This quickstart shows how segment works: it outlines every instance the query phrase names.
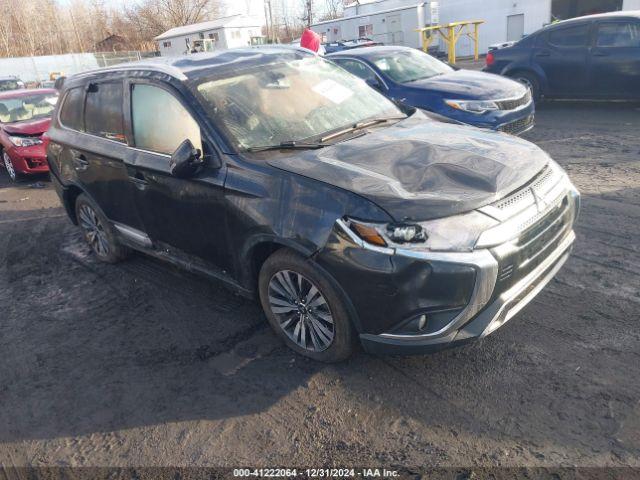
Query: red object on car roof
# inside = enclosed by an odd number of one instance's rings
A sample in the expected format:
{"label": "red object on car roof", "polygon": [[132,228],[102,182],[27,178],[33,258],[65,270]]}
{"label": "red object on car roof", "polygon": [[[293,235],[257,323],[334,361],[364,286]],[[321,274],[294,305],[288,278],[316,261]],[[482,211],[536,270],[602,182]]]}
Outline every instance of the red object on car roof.
{"label": "red object on car roof", "polygon": [[316,53],[318,53],[321,43],[321,38],[319,34],[309,29],[305,29],[301,37],[300,44],[301,47],[308,49]]}

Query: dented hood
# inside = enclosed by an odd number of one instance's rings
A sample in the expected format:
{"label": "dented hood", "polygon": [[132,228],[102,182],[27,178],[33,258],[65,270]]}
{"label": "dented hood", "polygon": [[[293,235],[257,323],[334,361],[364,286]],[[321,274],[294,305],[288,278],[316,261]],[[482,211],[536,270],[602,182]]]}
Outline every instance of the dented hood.
{"label": "dented hood", "polygon": [[49,127],[51,120],[49,117],[32,120],[28,120],[4,124],[3,128],[8,134],[29,135],[34,135],[38,136],[43,134]]}
{"label": "dented hood", "polygon": [[315,150],[288,152],[269,159],[268,163],[275,167],[331,184],[360,195],[372,201],[385,210],[397,221],[408,220],[421,221],[466,212],[489,204],[516,190],[532,179],[549,161],[547,154],[531,143],[510,135],[433,121],[418,112],[410,118],[387,128],[378,128],[363,136],[333,146]]}

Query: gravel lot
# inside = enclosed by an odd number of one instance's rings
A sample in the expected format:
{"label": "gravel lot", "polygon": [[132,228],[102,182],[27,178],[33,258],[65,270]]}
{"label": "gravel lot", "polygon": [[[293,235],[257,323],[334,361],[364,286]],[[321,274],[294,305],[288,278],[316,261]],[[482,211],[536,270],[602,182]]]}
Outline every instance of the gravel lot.
{"label": "gravel lot", "polygon": [[360,352],[346,364],[327,366],[308,361],[288,351],[269,330],[257,305],[235,296],[219,286],[140,255],[115,266],[97,263],[63,213],[51,185],[33,189],[29,183],[11,186],[3,170],[0,175],[0,465],[62,466],[388,466],[640,466],[640,149],[640,105],[556,103],[540,106],[537,127],[527,135],[564,166],[584,196],[575,253],[555,280],[518,316],[486,340],[461,348],[421,357],[372,357]]}

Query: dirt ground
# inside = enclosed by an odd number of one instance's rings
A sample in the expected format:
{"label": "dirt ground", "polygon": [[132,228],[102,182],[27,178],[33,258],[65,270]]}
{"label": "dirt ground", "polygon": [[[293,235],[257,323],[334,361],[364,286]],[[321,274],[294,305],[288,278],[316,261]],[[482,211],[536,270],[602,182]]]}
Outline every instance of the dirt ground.
{"label": "dirt ground", "polygon": [[305,360],[286,349],[269,330],[258,307],[216,285],[140,255],[119,265],[98,264],[63,213],[49,182],[36,189],[28,183],[11,186],[3,170],[0,175],[0,465],[61,466],[387,466],[640,466],[640,112],[639,105],[559,103],[542,104],[535,129],[527,135],[564,166],[584,196],[575,252],[558,276],[526,309],[493,335],[472,345],[427,356],[407,357],[375,357],[360,353],[346,363],[328,366]]}

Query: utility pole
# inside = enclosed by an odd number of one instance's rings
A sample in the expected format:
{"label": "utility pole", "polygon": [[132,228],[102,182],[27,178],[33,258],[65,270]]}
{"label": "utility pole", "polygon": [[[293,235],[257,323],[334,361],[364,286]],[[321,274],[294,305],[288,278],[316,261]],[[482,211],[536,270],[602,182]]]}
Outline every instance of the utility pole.
{"label": "utility pole", "polygon": [[271,38],[270,35],[269,20],[267,3],[268,5],[268,2],[270,6],[270,0],[264,0],[263,4],[264,4],[265,25],[266,31],[266,37],[267,39]]}
{"label": "utility pole", "polygon": [[269,15],[271,26],[271,44],[276,43],[277,34],[274,27],[273,17],[271,0],[267,0],[268,6]]}
{"label": "utility pole", "polygon": [[307,27],[310,27],[313,22],[313,13],[312,0],[306,0],[306,13]]}

